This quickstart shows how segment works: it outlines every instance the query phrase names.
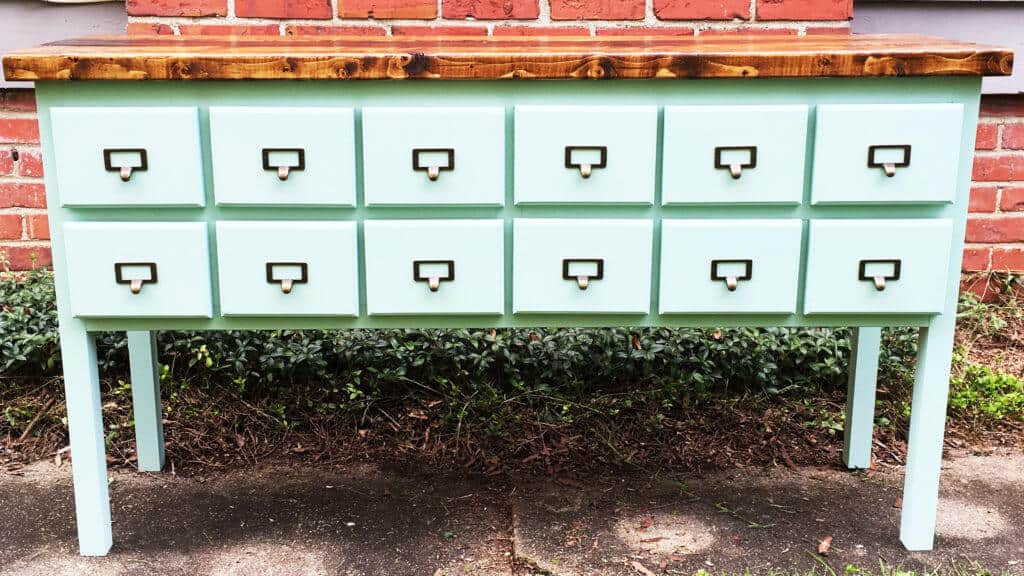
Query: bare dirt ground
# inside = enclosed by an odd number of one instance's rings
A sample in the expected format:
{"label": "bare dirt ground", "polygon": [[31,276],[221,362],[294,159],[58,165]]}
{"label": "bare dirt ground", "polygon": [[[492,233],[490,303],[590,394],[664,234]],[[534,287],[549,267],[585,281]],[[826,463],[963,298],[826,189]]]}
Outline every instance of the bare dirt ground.
{"label": "bare dirt ground", "polygon": [[[1024,455],[1018,450],[986,455],[950,454],[945,461],[936,552],[908,553],[897,543],[902,468],[884,466],[870,476],[833,467],[742,467],[700,475],[612,474],[571,481],[496,479],[459,472],[424,475],[363,463],[338,467],[310,464],[272,464],[189,477],[117,471],[111,473],[115,547],[106,558],[77,557],[69,465],[41,461],[0,477],[0,574],[176,575],[181,574],[240,575],[312,574],[363,575],[605,575],[692,574],[702,568],[714,573],[823,570],[822,561],[840,574],[848,564],[876,570],[880,562],[913,570],[972,565],[1000,574],[1024,574]],[[817,554],[820,541],[832,537],[828,555]]]}

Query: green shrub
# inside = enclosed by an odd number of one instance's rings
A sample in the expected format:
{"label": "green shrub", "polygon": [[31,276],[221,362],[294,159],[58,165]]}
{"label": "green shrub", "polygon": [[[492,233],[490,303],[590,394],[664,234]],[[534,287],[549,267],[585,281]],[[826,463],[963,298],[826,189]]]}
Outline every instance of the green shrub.
{"label": "green shrub", "polygon": [[977,417],[985,417],[995,419],[1011,418],[1024,421],[1024,381],[1010,374],[997,372],[986,366],[968,363],[964,365],[961,374],[955,375],[951,378],[950,407],[954,410]]}

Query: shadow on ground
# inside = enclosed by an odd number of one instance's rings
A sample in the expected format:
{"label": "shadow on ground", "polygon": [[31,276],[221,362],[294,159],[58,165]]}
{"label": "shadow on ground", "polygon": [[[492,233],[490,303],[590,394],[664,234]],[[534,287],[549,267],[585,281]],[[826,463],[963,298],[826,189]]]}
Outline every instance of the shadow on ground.
{"label": "shadow on ground", "polygon": [[[23,470],[24,476],[0,476],[0,574],[290,574],[388,575],[525,574],[589,575],[692,574],[703,567],[711,573],[821,568],[824,561],[840,574],[847,563],[874,569],[880,562],[917,569],[974,563],[997,573],[1024,574],[1024,454],[986,456],[956,456],[946,459],[936,553],[906,553],[897,541],[902,469],[884,470],[871,478],[837,469],[749,468],[698,477],[661,477],[651,474],[589,479],[576,488],[551,483],[448,476],[415,477],[365,464],[338,470],[299,466],[274,466],[225,472],[204,478],[183,478],[166,474],[116,473],[112,487],[115,547],[107,558],[77,557],[69,467],[40,462]],[[828,557],[816,555],[819,540],[833,538]]]}

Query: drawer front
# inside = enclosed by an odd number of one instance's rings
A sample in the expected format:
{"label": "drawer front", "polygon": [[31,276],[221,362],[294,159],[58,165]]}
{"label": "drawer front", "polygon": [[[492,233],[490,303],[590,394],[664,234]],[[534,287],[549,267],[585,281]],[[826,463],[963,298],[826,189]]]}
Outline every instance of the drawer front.
{"label": "drawer front", "polygon": [[367,311],[372,315],[405,315],[502,314],[504,309],[504,222],[500,220],[371,220],[364,223],[366,266]]}
{"label": "drawer front", "polygon": [[218,270],[221,314],[225,316],[354,316],[358,314],[357,225],[353,222],[217,222]]}
{"label": "drawer front", "polygon": [[514,275],[513,307],[515,313],[604,313],[647,314],[650,309],[650,288],[653,224],[647,220],[605,220],[517,219],[514,223]]}
{"label": "drawer front", "polygon": [[210,107],[210,120],[214,191],[217,205],[328,205],[355,206],[355,164],[353,111],[349,108],[298,108]]}
{"label": "drawer front", "polygon": [[503,205],[505,197],[505,110],[499,107],[423,108],[365,108],[362,113],[363,131],[365,199],[368,205]]}
{"label": "drawer front", "polygon": [[662,314],[685,313],[796,313],[802,229],[802,221],[791,220],[720,220],[716,221],[664,220],[662,224],[662,248],[659,308]]}
{"label": "drawer front", "polygon": [[800,203],[803,197],[808,109],[802,105],[781,106],[683,106],[666,108],[664,118],[663,169],[663,204]]}
{"label": "drawer front", "polygon": [[197,109],[192,107],[146,108],[103,108],[55,107],[51,112],[57,182],[61,206],[203,206],[205,202]]}
{"label": "drawer front", "polygon": [[589,203],[613,204],[618,203],[652,204],[654,198],[657,134],[657,109],[652,106],[517,106],[515,114],[515,200],[516,204],[537,203],[578,204]]}
{"label": "drawer front", "polygon": [[66,255],[72,315],[83,317],[211,317],[212,313],[207,232],[206,224],[201,222],[157,223],[69,222],[64,225]]}
{"label": "drawer front", "polygon": [[930,220],[817,220],[810,223],[804,309],[805,314],[828,313],[938,313],[943,310],[947,285],[952,225],[950,219]]}
{"label": "drawer front", "polygon": [[952,202],[955,198],[964,107],[959,104],[922,104],[918,105],[820,105],[817,110],[815,152],[812,186],[812,203],[907,203]]}

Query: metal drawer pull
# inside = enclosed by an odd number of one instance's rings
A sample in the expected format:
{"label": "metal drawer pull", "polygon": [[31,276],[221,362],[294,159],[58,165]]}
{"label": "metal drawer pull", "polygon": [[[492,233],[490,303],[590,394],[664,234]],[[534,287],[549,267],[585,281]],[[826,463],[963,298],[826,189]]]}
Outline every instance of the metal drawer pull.
{"label": "metal drawer pull", "polygon": [[[434,181],[438,180],[441,170],[453,171],[455,151],[453,148],[416,148],[412,150],[412,163],[414,171],[426,171],[430,181]],[[437,163],[436,158],[440,156],[444,157],[444,163]],[[429,161],[430,158],[435,158],[434,162]]]}
{"label": "metal drawer pull", "polygon": [[[607,157],[608,155],[606,146],[565,146],[565,168],[578,169],[582,178],[587,179],[592,175],[592,170],[596,168],[605,168],[607,164]],[[596,162],[592,161],[588,162],[574,159],[574,152],[598,152],[598,157]]]}
{"label": "metal drawer pull", "polygon": [[[120,179],[124,182],[129,182],[134,172],[145,171],[148,169],[148,164],[147,151],[143,148],[105,148],[103,151],[104,166],[106,171],[118,172]],[[119,163],[115,165],[113,157],[115,154],[120,156],[127,155],[136,155],[136,162],[133,164],[123,164]]]}
{"label": "metal drawer pull", "polygon": [[[562,278],[566,280],[574,280],[580,290],[585,290],[589,287],[590,281],[603,279],[604,265],[604,260],[600,258],[592,258],[574,259],[568,258],[562,260]],[[573,264],[591,264],[594,266],[591,272],[584,274],[578,271],[573,271]]]}
{"label": "metal drawer pull", "polygon": [[[894,177],[896,173],[896,168],[905,167],[910,166],[911,152],[911,145],[873,145],[868,147],[867,167],[872,168],[881,168],[887,177]],[[898,151],[902,152],[902,160],[898,161],[892,161],[888,158],[880,160],[876,157],[879,151],[883,152],[890,151]]]}
{"label": "metal drawer pull", "polygon": [[[757,146],[720,146],[714,148],[714,167],[717,169],[728,169],[732,178],[737,180],[741,177],[744,168],[751,169],[755,168],[757,163]],[[727,153],[747,152],[747,160],[737,161],[735,157],[739,154],[728,154]],[[722,157],[728,155],[728,160]]]}
{"label": "metal drawer pull", "polygon": [[[746,281],[752,279],[752,260],[748,259],[720,259],[711,261],[710,270],[710,279],[713,281],[724,281],[728,290],[732,292],[737,289],[739,281]],[[738,274],[722,273],[719,268],[727,265],[741,265],[745,268],[742,274]]]}
{"label": "metal drawer pull", "polygon": [[[295,284],[301,284],[308,283],[308,264],[304,262],[266,262],[266,279],[268,283],[275,284],[280,284],[281,291],[285,294],[290,294]],[[287,274],[289,270],[293,271],[297,269],[299,274]]]}
{"label": "metal drawer pull", "polygon": [[[414,260],[413,264],[414,282],[427,282],[429,288],[431,292],[438,292],[441,281],[454,281],[454,260]],[[423,269],[425,266],[436,271],[436,267],[441,266],[445,267],[444,275],[433,273],[429,271],[424,274]]]}
{"label": "metal drawer pull", "polygon": [[[263,169],[269,171],[276,171],[278,178],[282,181],[286,181],[292,171],[303,171],[305,167],[305,153],[303,148],[262,148],[262,161]],[[294,163],[281,162],[280,156],[287,154],[293,154],[295,159]],[[277,155],[279,158],[276,162],[272,160],[272,155]]]}
{"label": "metal drawer pull", "polygon": [[[157,267],[156,263],[148,262],[114,262],[115,280],[116,284],[128,284],[132,294],[139,294],[146,283],[153,284],[157,283]],[[146,273],[140,274],[140,273],[144,269]]]}
{"label": "metal drawer pull", "polygon": [[[877,291],[884,291],[887,285],[887,281],[900,280],[902,263],[900,259],[867,259],[859,261],[859,268],[858,279],[862,281],[872,281]],[[891,265],[890,272],[881,274],[869,271],[868,267],[875,265]]]}

